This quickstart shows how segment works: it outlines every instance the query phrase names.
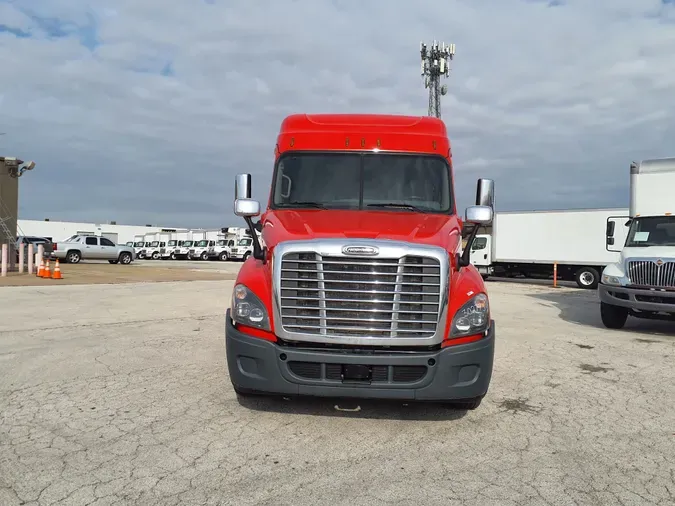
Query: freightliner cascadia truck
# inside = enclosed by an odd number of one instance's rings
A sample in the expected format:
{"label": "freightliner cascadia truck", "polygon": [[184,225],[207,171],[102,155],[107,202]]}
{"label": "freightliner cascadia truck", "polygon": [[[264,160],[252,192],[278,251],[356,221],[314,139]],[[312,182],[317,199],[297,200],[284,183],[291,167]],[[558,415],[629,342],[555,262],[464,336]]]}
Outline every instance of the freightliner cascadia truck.
{"label": "freightliner cascadia truck", "polygon": [[[618,329],[623,328],[629,316],[645,319],[675,320],[675,158],[661,158],[632,163],[630,167],[630,185],[629,220],[608,220],[606,234],[607,247],[621,249],[619,261],[609,265],[603,270],[599,287],[601,319],[607,328]],[[620,234],[620,227],[629,227],[624,245],[616,242],[616,236]]]}
{"label": "freightliner cascadia truck", "polygon": [[[226,314],[226,353],[230,378],[238,397],[259,394],[440,402],[459,409],[477,409],[488,390],[493,368],[495,329],[484,281],[468,257],[479,226],[489,225],[493,217],[494,181],[478,179],[476,205],[467,207],[464,220],[457,214],[450,143],[444,123],[438,118],[389,115],[295,114],[284,119],[277,138],[274,169],[267,208],[261,213],[260,203],[251,198],[251,174],[238,174],[235,183],[234,214],[244,218],[250,230],[261,226],[263,243],[254,235],[253,253],[243,264],[233,288],[231,305]],[[466,246],[462,249],[462,227],[472,227]]]}

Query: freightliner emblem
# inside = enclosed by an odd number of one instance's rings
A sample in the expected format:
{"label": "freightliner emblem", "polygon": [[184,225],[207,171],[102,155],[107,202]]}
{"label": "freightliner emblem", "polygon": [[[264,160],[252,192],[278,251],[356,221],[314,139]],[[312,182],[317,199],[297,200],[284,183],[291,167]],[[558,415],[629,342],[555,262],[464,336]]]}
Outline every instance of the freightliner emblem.
{"label": "freightliner emblem", "polygon": [[352,246],[343,246],[342,251],[343,255],[362,256],[375,256],[379,254],[379,250],[377,247],[367,246],[361,246],[356,245]]}
{"label": "freightliner emblem", "polygon": [[655,264],[659,267],[661,267],[664,263],[665,262],[661,259],[659,259],[655,261]]}

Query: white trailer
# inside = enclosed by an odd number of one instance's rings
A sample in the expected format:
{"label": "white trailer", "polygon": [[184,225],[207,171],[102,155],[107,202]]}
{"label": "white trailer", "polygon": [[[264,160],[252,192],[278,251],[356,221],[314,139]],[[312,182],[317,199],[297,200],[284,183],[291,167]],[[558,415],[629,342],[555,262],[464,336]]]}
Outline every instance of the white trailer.
{"label": "white trailer", "polygon": [[629,316],[646,319],[675,320],[675,198],[672,193],[675,188],[675,157],[633,162],[630,167],[630,219],[626,241],[617,236],[617,227],[609,223],[605,234],[607,246],[622,250],[615,262],[607,265],[602,274],[599,290],[601,318],[607,328],[618,329],[623,328]]}
{"label": "white trailer", "polygon": [[[530,278],[552,278],[555,264],[559,279],[576,281],[579,287],[593,289],[597,287],[602,269],[619,258],[619,253],[610,250],[605,241],[605,233],[609,221],[625,224],[628,219],[628,208],[547,211],[509,212],[496,213],[491,227],[479,231],[474,242],[471,253],[471,261],[485,278],[491,275],[512,277],[520,275]],[[626,227],[621,228],[625,237]]]}

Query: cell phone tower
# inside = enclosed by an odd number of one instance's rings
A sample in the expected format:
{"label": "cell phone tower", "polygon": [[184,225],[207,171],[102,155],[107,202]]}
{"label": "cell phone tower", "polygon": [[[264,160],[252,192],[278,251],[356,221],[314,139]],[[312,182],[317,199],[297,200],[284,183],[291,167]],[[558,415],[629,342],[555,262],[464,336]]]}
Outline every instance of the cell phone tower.
{"label": "cell phone tower", "polygon": [[428,115],[441,118],[441,97],[447,94],[447,85],[440,85],[441,77],[449,77],[449,60],[454,60],[455,48],[455,44],[447,44],[434,41],[430,48],[422,41],[420,45],[421,65],[421,74],[425,80],[425,88],[429,89],[429,94]]}

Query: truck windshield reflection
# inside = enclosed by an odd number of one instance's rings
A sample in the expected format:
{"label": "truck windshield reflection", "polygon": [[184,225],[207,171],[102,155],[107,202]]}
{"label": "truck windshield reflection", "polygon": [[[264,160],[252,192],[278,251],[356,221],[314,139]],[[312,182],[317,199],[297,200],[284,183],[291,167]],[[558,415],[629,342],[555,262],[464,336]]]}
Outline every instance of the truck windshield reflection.
{"label": "truck windshield reflection", "polygon": [[449,164],[440,157],[429,155],[413,155],[374,153],[291,153],[281,157],[277,166],[275,176],[273,208],[360,209],[425,212],[448,214],[453,210]]}

